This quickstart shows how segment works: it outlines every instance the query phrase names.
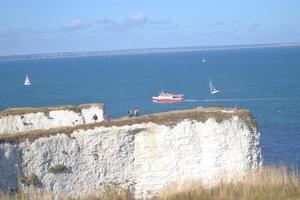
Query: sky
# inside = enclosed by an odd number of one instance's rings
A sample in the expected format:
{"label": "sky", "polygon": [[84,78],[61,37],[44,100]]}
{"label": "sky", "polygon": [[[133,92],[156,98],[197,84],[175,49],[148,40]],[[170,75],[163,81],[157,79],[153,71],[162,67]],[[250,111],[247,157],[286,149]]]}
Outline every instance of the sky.
{"label": "sky", "polygon": [[0,55],[66,52],[90,51],[170,47],[221,45],[255,44],[268,43],[279,43],[300,42],[300,0],[294,0],[176,0],[0,0]]}

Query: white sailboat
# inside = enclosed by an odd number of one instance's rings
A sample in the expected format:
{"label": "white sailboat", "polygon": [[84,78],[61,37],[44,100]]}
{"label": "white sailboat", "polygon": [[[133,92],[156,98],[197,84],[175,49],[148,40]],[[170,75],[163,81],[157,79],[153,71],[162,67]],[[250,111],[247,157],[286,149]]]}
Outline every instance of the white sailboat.
{"label": "white sailboat", "polygon": [[203,57],[202,59],[202,63],[205,63],[206,61]]}
{"label": "white sailboat", "polygon": [[25,78],[24,85],[26,86],[30,86],[31,84],[31,82],[28,76],[28,75],[27,73]]}
{"label": "white sailboat", "polygon": [[215,94],[220,92],[220,91],[216,89],[213,85],[211,78],[209,78],[209,87],[211,94]]}

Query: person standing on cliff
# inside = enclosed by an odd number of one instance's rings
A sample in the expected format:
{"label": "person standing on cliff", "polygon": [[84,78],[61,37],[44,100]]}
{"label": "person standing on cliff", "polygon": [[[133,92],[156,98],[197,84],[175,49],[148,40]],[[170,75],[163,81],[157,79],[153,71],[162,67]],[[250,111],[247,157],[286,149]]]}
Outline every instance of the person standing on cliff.
{"label": "person standing on cliff", "polygon": [[132,110],[131,108],[128,112],[128,117],[132,117]]}
{"label": "person standing on cliff", "polygon": [[106,112],[104,112],[103,115],[104,120],[109,121],[111,118],[110,114]]}
{"label": "person standing on cliff", "polygon": [[96,122],[98,119],[97,115],[95,114],[94,114],[92,119]]}
{"label": "person standing on cliff", "polygon": [[140,112],[139,108],[136,107],[134,110],[134,116],[137,117],[139,116],[139,110]]}

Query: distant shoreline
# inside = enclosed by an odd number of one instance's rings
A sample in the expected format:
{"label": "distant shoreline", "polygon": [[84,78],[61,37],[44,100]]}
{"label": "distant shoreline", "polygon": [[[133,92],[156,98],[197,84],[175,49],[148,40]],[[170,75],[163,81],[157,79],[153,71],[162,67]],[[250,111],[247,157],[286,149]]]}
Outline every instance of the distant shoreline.
{"label": "distant shoreline", "polygon": [[244,49],[259,48],[264,48],[287,47],[300,47],[300,43],[274,43],[272,44],[264,44],[242,45],[234,45],[212,46],[207,46],[185,47],[158,48],[133,49],[121,50],[97,51],[92,51],[70,52],[48,53],[35,54],[13,55],[8,55],[0,56],[0,61],[28,60],[37,59],[48,59],[57,58],[80,57],[104,56],[130,55],[135,54],[167,53],[184,52],[201,51],[224,50]]}

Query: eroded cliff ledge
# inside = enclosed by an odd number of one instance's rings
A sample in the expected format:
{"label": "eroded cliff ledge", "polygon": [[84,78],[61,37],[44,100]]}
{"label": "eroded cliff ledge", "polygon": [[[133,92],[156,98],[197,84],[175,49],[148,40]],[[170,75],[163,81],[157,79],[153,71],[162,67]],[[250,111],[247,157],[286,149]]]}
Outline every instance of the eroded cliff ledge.
{"label": "eroded cliff ledge", "polygon": [[[136,118],[126,118],[80,125],[17,133],[0,135],[0,189],[5,190],[17,189],[21,187],[26,190],[36,189],[47,192],[54,191],[55,198],[101,192],[108,183],[115,182],[134,191],[136,196],[146,198],[158,192],[165,186],[173,181],[179,182],[192,179],[201,180],[204,184],[211,185],[216,183],[222,179],[227,180],[237,179],[250,170],[257,170],[262,164],[261,153],[259,145],[259,133],[250,112],[246,110],[235,111],[231,109],[207,108],[200,108],[147,115]],[[29,181],[33,176],[35,181]],[[59,167],[57,171],[52,170]]]}
{"label": "eroded cliff ledge", "polygon": [[[0,134],[9,134],[19,132],[23,132],[33,130],[39,130],[52,128],[56,127],[67,126],[75,126],[75,125],[91,123],[95,121],[103,121],[104,105],[100,103],[94,103],[92,104],[84,104],[76,106],[67,105],[65,106],[58,106],[38,108],[14,108],[5,110],[0,113]],[[97,116],[97,120],[92,119],[95,114]]]}

